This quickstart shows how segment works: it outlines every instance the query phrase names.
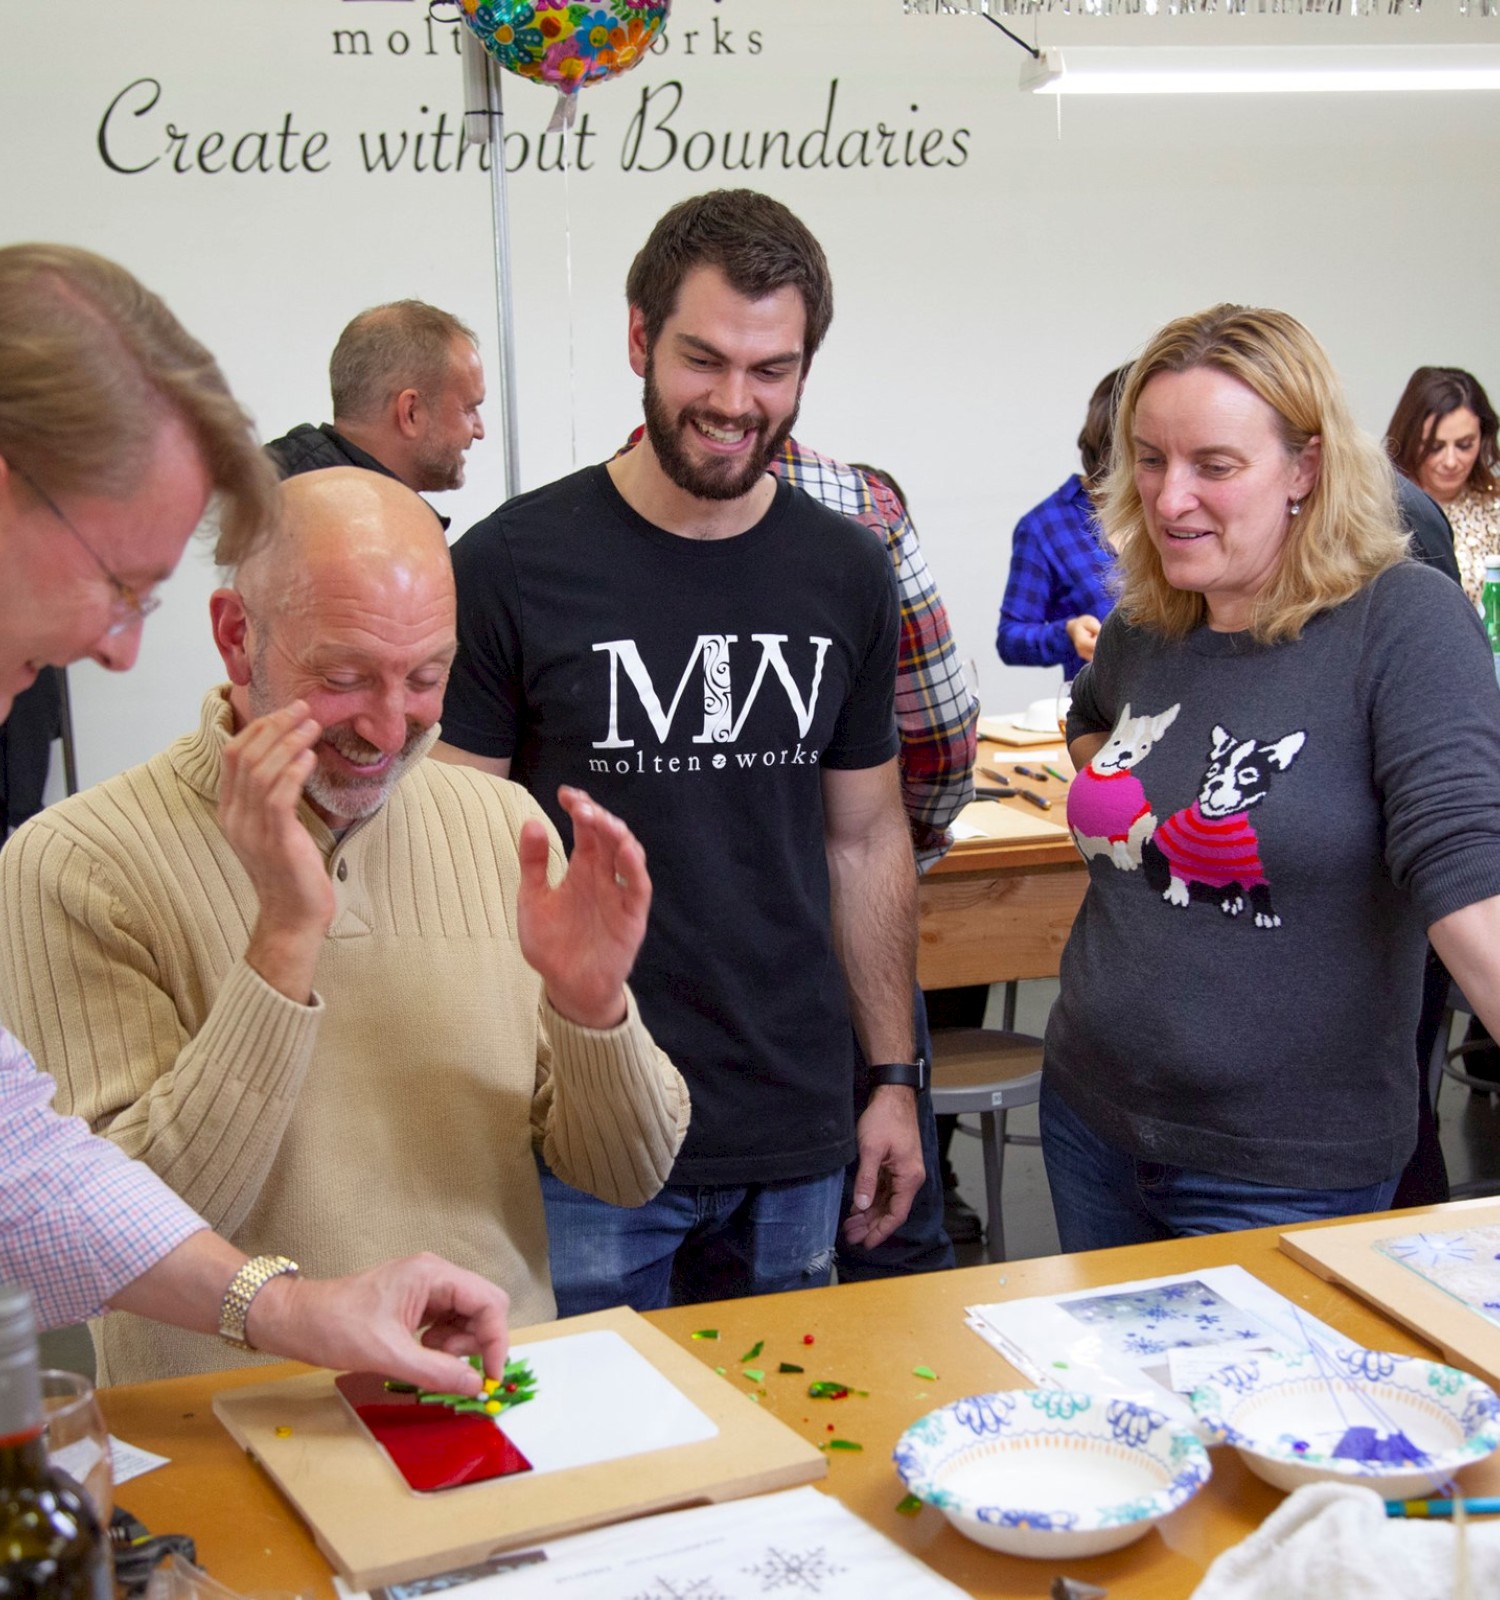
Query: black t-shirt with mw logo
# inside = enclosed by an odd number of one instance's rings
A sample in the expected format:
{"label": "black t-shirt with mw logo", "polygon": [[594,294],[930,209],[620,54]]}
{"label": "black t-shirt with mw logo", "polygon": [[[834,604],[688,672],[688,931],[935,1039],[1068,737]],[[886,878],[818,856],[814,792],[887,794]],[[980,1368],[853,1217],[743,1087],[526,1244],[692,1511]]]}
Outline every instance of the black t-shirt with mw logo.
{"label": "black t-shirt with mw logo", "polygon": [[555,801],[559,784],[578,785],[625,820],[644,845],[655,890],[647,936],[631,980],[645,1021],[690,1084],[694,1113],[673,1181],[730,1184],[810,1177],[836,1170],[853,1155],[851,1028],[830,929],[821,781],[823,768],[861,769],[887,762],[898,751],[893,704],[899,613],[890,559],[877,538],[782,482],[764,519],[736,538],[698,542],[659,529],[631,510],[601,465],[515,499],[472,529],[455,545],[460,647],[443,714],[443,739],[476,754],[512,758],[512,776],[531,790],[569,841],[568,820]]}

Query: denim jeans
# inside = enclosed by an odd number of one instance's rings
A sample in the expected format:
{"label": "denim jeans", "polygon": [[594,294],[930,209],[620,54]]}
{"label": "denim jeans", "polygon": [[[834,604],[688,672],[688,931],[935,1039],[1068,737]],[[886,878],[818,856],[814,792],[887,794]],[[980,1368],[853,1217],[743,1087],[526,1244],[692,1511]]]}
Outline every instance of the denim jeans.
{"label": "denim jeans", "polygon": [[[944,1195],[936,1122],[929,1093],[917,1095],[917,1112],[925,1172],[923,1184],[914,1197],[908,1217],[884,1242],[869,1250],[846,1242],[840,1232],[835,1248],[839,1282],[851,1282],[948,1269],[955,1265],[955,1252],[944,1228]],[[914,999],[914,1038],[917,1051],[931,1061],[932,1048],[923,996],[919,988]],[[855,1116],[863,1112],[870,1094],[862,1052],[856,1062]],[[845,1171],[841,1214],[846,1217],[852,1212],[854,1178],[858,1169],[858,1158]]]}
{"label": "denim jeans", "polygon": [[640,1312],[672,1305],[825,1286],[830,1278],[844,1172],[811,1179],[743,1186],[669,1185],[639,1208],[616,1207],[565,1184],[543,1166],[541,1173],[553,1283],[560,1317],[626,1304]]}
{"label": "denim jeans", "polygon": [[1389,1209],[1400,1174],[1378,1183],[1353,1189],[1309,1190],[1257,1183],[1136,1158],[1104,1141],[1050,1087],[1044,1071],[1040,1099],[1042,1147],[1062,1251],[1067,1253],[1135,1244],[1168,1238],[1288,1224]]}

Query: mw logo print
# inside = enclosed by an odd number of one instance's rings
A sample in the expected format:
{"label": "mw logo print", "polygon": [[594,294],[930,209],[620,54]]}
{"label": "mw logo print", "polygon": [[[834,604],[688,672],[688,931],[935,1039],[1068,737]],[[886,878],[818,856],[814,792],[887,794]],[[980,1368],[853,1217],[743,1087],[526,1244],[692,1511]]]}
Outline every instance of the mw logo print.
{"label": "mw logo print", "polygon": [[776,633],[753,633],[748,638],[759,651],[751,673],[742,651],[738,664],[732,664],[731,646],[738,642],[739,635],[700,634],[666,704],[633,638],[595,643],[593,651],[607,655],[609,678],[607,723],[604,736],[591,742],[596,749],[633,749],[637,740],[622,734],[620,727],[622,695],[633,694],[660,745],[667,741],[681,711],[685,726],[694,726],[691,743],[712,745],[736,743],[756,702],[774,679],[791,709],[798,739],[806,738],[813,725],[830,638],[814,636],[807,638],[813,660],[804,691],[783,651],[790,636]]}

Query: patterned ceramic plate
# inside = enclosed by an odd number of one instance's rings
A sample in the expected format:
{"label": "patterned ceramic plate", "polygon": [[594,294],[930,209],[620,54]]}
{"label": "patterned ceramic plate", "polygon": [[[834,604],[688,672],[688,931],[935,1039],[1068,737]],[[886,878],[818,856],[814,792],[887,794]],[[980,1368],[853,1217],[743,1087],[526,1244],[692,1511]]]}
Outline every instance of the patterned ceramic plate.
{"label": "patterned ceramic plate", "polygon": [[1115,1549],[1141,1536],[1155,1521],[1185,1503],[1211,1476],[1207,1453],[1194,1434],[1146,1404],[1053,1389],[1033,1389],[972,1396],[925,1415],[904,1432],[894,1452],[895,1466],[911,1492],[942,1510],[956,1529],[980,1543],[1015,1556],[1075,1559]]}
{"label": "patterned ceramic plate", "polygon": [[1329,1350],[1247,1355],[1212,1374],[1191,1396],[1192,1408],[1216,1440],[1236,1447],[1249,1468],[1273,1486],[1286,1490],[1320,1480],[1363,1481],[1391,1500],[1422,1496],[1445,1482],[1457,1470],[1491,1454],[1500,1442],[1500,1402],[1488,1386],[1460,1370],[1427,1361],[1352,1346]]}

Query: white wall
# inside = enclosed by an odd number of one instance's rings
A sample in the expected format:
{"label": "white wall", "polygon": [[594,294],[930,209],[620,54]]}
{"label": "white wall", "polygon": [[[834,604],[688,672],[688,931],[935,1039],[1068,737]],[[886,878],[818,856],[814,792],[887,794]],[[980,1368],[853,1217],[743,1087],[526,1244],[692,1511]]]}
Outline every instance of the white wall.
{"label": "white wall", "polygon": [[[748,183],[781,196],[818,232],[834,264],[839,314],[810,380],[799,435],[818,449],[888,465],[906,487],[963,654],[979,663],[984,704],[997,710],[1050,692],[1052,674],[1001,668],[992,646],[1013,521],[1074,467],[1073,441],[1091,385],[1168,317],[1223,297],[1285,306],[1329,345],[1365,425],[1380,430],[1411,367],[1429,360],[1466,365],[1500,388],[1500,331],[1487,290],[1500,247],[1495,181],[1500,99],[1483,94],[1069,100],[1064,106],[1016,91],[1020,52],[978,17],[903,17],[899,0],[675,0],[670,49],[621,81],[584,90],[590,171],[537,172],[532,159],[511,178],[523,480],[531,486],[610,452],[640,413],[624,355],[623,272],[656,216],[678,197],[720,183]],[[117,256],[157,289],[214,351],[267,434],[327,417],[326,356],[347,317],[369,303],[412,293],[454,310],[480,329],[492,378],[496,366],[488,182],[468,155],[464,172],[367,172],[359,137],[428,130],[461,109],[459,65],[441,26],[429,55],[424,0],[119,0],[94,13],[12,1],[0,8],[0,238],[62,238]],[[201,690],[217,676],[203,607],[214,574],[193,551],[146,632],[139,669],[127,684],[86,665],[73,671],[82,778],[91,782],[151,753],[192,723]],[[928,158],[965,160],[937,167],[689,172],[661,135],[649,132],[630,171],[623,165],[631,121],[649,93],[652,123],[683,86],[670,126],[680,137],[790,131],[792,147],[823,124],[832,79],[839,80],[831,147],[852,130],[894,127],[899,160],[908,129],[941,131]],[[1430,2],[1421,17],[1040,18],[1041,43],[1492,40],[1500,23],[1443,14]],[[273,165],[287,112],[295,167],[305,134],[326,133],[316,172],[176,173],[172,156],[222,131],[221,161],[242,133],[269,129]],[[439,501],[460,531],[503,497],[497,431],[472,453],[469,486]],[[508,125],[534,142],[551,112],[551,92],[507,78]],[[137,116],[148,90],[125,96],[108,123],[107,149],[128,174],[108,169],[97,142],[106,107],[140,78],[161,84],[159,103]],[[368,30],[370,56],[334,55],[338,27]],[[411,41],[405,56],[391,53],[393,29]],[[712,52],[715,23],[735,53]]]}

